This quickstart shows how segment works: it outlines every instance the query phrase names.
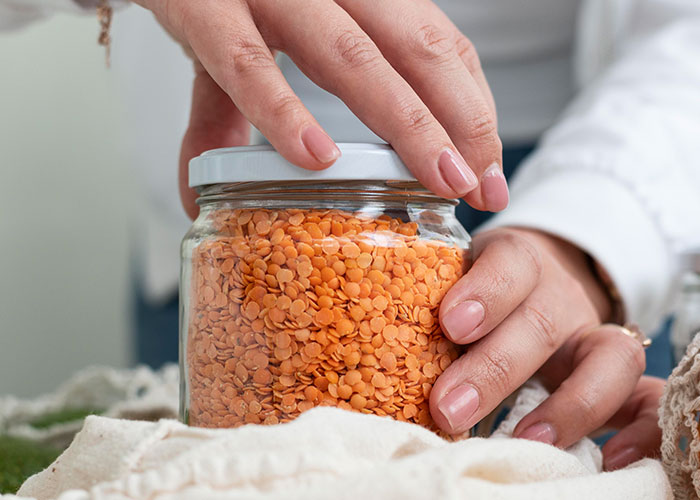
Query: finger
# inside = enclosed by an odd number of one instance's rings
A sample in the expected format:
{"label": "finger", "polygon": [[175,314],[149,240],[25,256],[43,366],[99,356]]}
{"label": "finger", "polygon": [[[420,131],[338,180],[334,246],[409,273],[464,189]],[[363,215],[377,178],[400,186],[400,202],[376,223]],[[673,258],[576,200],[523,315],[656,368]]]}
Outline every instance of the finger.
{"label": "finger", "polygon": [[250,124],[234,104],[229,97],[199,64],[196,64],[192,100],[192,106],[189,125],[182,142],[179,166],[179,180],[181,199],[186,212],[193,220],[198,215],[198,208],[196,204],[197,192],[188,186],[189,171],[188,166],[191,159],[205,151],[216,148],[248,145],[250,138]]}
{"label": "finger", "polygon": [[650,457],[654,458],[659,456],[662,436],[662,432],[658,424],[658,412],[659,402],[664,390],[665,380],[655,377],[643,376],[639,381],[632,396],[613,417],[607,424],[622,429],[603,446],[604,466],[606,470],[616,470],[645,457]]}
{"label": "finger", "polygon": [[571,332],[586,326],[590,318],[594,317],[594,311],[580,304],[583,300],[578,293],[562,294],[562,290],[574,290],[564,282],[557,282],[557,276],[543,276],[542,283],[518,308],[490,333],[468,349],[466,353],[448,367],[435,383],[430,395],[430,409],[434,420],[439,427],[449,433],[456,434],[464,432],[489,413],[534,374],[561,345]]}
{"label": "finger", "polygon": [[455,343],[466,344],[477,341],[498,325],[522,303],[534,289],[540,280],[542,269],[541,258],[535,247],[525,238],[511,232],[494,231],[475,237],[474,243],[476,256],[474,263],[467,273],[445,295],[440,308],[440,322],[444,333]]}
{"label": "finger", "polygon": [[234,102],[242,114],[259,129],[281,155],[293,164],[310,169],[325,169],[341,155],[336,145],[320,127],[289,86],[275,62],[273,56],[256,27],[246,6],[238,1],[218,2],[208,2],[205,9],[197,2],[188,2],[187,25],[190,45],[205,69]]}
{"label": "finger", "polygon": [[410,9],[405,8],[405,0],[387,0],[380,2],[369,0],[338,0],[339,4],[350,14],[377,45],[386,59],[411,86],[443,127],[477,176],[481,178],[490,170],[482,189],[472,190],[464,199],[476,209],[498,211],[508,204],[508,193],[505,178],[496,183],[491,177],[501,173],[502,147],[497,131],[495,106],[474,47],[433,2],[423,0],[412,2]]}
{"label": "finger", "polygon": [[391,144],[411,171],[424,186],[439,196],[450,198],[461,197],[477,187],[478,180],[442,127],[410,86],[387,61],[374,43],[345,11],[333,2],[322,0],[285,0],[283,10],[278,1],[255,1],[254,14],[259,25],[275,28],[264,33],[267,43],[286,52],[307,76],[320,86],[341,98],[356,115],[372,130]]}
{"label": "finger", "polygon": [[571,351],[571,364],[574,368],[570,376],[556,389],[552,395],[518,423],[513,435],[518,438],[537,440],[565,448],[604,425],[632,394],[645,367],[645,357],[642,345],[636,340],[622,333],[618,326],[604,325],[571,339],[563,349]]}

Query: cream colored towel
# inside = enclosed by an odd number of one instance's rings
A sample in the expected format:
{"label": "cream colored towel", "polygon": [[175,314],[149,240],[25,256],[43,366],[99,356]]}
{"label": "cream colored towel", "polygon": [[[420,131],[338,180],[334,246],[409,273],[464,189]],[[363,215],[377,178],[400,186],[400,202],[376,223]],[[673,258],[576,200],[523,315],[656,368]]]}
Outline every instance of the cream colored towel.
{"label": "cream colored towel", "polygon": [[28,480],[19,492],[22,497],[65,500],[110,499],[188,500],[193,499],[376,499],[608,499],[660,500],[672,498],[671,488],[659,462],[646,459],[614,473],[600,473],[600,451],[587,439],[566,452],[544,444],[505,437],[521,417],[547,395],[543,388],[534,384],[522,391],[513,411],[493,437],[451,443],[416,425],[329,408],[312,409],[290,424],[271,426],[246,426],[233,430],[209,430],[190,428],[170,419],[155,423],[127,421],[102,417],[89,417],[70,448],[49,468]]}

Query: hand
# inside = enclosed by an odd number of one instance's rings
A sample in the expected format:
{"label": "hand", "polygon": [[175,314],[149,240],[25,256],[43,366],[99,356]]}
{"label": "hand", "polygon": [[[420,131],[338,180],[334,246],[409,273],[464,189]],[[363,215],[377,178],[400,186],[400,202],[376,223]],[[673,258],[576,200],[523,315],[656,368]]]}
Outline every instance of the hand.
{"label": "hand", "polygon": [[594,431],[618,429],[618,433],[603,446],[604,464],[605,470],[616,470],[645,457],[656,457],[660,456],[661,430],[658,425],[658,410],[665,383],[664,379],[639,375],[644,365],[639,341],[626,336],[616,325],[602,325],[574,336],[565,343],[540,370],[540,376],[552,393],[550,397],[518,423],[514,431],[514,437],[536,440],[565,447]]}
{"label": "hand", "polygon": [[190,125],[183,141],[180,165],[180,184],[183,203],[190,217],[197,214],[194,191],[187,187],[187,164],[190,158],[210,148],[249,144],[249,121],[259,129],[282,156],[294,164],[309,169],[324,169],[339,157],[340,151],[289,87],[275,63],[273,51],[284,51],[316,84],[340,97],[368,127],[390,143],[420,182],[437,195],[449,198],[463,197],[476,209],[498,211],[506,207],[509,195],[501,169],[501,144],[497,134],[495,107],[474,47],[431,1],[373,0],[134,0],[154,13],[159,21],[195,60],[195,77]]}
{"label": "hand", "polygon": [[538,371],[554,390],[552,395],[517,426],[516,436],[533,438],[565,448],[605,424],[632,394],[644,369],[645,359],[642,344],[612,327],[596,328],[611,315],[607,295],[591,272],[585,254],[571,244],[538,231],[522,229],[499,229],[476,236],[474,240],[474,264],[468,272],[444,297],[440,311],[442,329],[450,339],[459,344],[470,344],[465,354],[451,365],[437,380],[430,395],[431,412],[436,423],[447,432],[460,433],[469,429]]}

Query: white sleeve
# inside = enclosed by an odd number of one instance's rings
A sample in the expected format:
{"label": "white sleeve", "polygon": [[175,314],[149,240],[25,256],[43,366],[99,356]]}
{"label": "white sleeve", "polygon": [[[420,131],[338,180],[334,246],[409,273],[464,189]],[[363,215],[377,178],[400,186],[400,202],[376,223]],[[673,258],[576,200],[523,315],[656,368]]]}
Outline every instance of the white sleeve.
{"label": "white sleeve", "polygon": [[537,228],[567,239],[586,251],[608,271],[622,296],[628,320],[636,322],[650,333],[667,312],[668,302],[681,251],[700,245],[700,0],[592,0],[584,2],[579,27],[578,77],[585,82],[581,93],[555,126],[548,131],[535,152],[521,167],[511,185],[511,204],[507,210],[493,218],[486,227],[513,225]]}
{"label": "white sleeve", "polygon": [[[100,0],[0,0],[0,31],[17,29],[58,12],[79,13],[94,12]],[[110,0],[110,4],[114,6],[125,4],[127,0]]]}

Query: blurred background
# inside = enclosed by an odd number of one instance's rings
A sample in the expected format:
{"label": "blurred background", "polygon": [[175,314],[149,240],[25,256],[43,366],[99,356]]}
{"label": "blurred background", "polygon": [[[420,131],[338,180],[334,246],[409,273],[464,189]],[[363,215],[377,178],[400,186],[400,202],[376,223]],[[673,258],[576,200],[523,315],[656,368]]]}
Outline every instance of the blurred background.
{"label": "blurred background", "polygon": [[[93,11],[85,15],[54,14],[16,31],[0,31],[0,169],[0,393],[28,397],[52,391],[72,374],[89,365],[130,366],[138,359],[155,367],[177,358],[177,293],[178,245],[189,224],[178,198],[176,169],[181,139],[188,120],[192,72],[191,63],[145,9],[130,6],[115,13],[112,29],[112,70],[105,67],[105,49],[97,44],[99,25]],[[470,30],[483,58],[492,61],[484,68],[499,106],[499,128],[505,143],[504,169],[508,174],[531,150],[539,134],[553,123],[575,93],[573,60],[578,1],[556,3],[542,0],[521,8],[529,14],[524,20],[510,14],[489,24],[462,13],[462,24],[472,23]],[[332,134],[338,141],[377,140],[335,97],[320,92],[283,56],[278,61],[291,85],[306,102],[315,102],[321,124],[333,132],[332,123],[341,124]],[[661,336],[649,352],[649,372],[665,375],[671,368],[667,337]],[[539,33],[546,34],[534,54],[518,56],[522,40]],[[583,66],[592,71],[606,44],[593,44],[594,51]],[[506,43],[493,33],[512,33],[511,47]],[[597,27],[587,35],[598,42]],[[488,17],[488,8],[479,13]],[[476,227],[476,217],[468,227]]]}
{"label": "blurred background", "polygon": [[115,82],[105,64],[105,51],[97,45],[98,24],[93,16],[58,15],[17,32],[0,33],[0,162],[3,175],[0,184],[0,326],[0,394],[31,396],[50,391],[80,368],[94,363],[125,367],[130,361],[129,288],[129,221],[142,198],[126,155],[126,124]]}

